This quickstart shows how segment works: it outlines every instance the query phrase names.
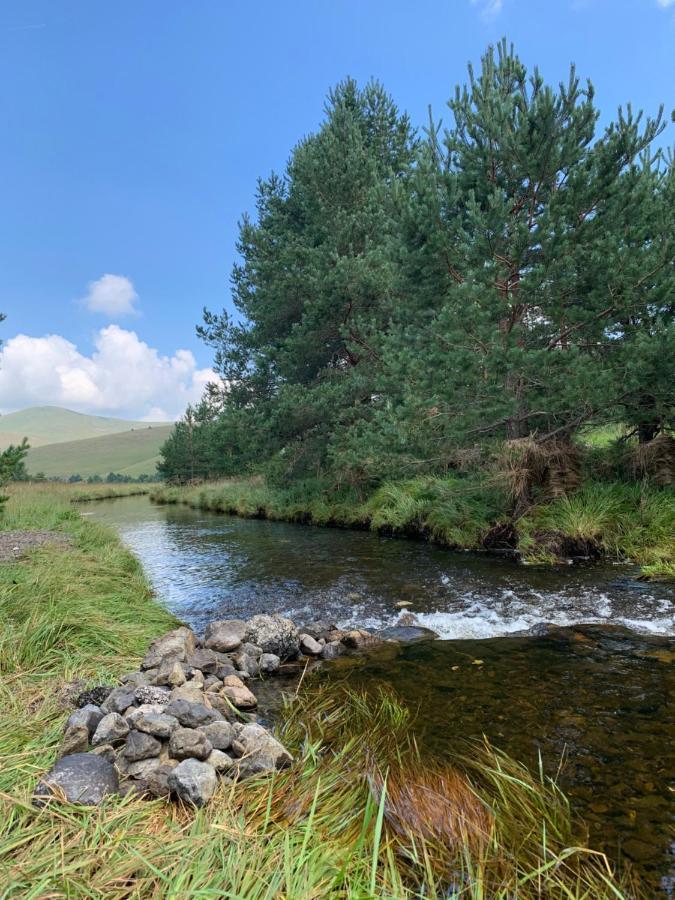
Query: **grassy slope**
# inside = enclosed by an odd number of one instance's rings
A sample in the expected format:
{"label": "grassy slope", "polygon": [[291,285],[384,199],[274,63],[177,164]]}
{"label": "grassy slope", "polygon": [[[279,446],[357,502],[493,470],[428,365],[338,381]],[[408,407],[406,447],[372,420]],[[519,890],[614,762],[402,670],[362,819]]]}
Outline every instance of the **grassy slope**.
{"label": "grassy slope", "polygon": [[299,757],[295,765],[272,780],[247,781],[243,786],[222,787],[211,805],[196,813],[173,804],[114,798],[96,810],[59,804],[38,811],[29,801],[37,777],[54,760],[66,712],[59,699],[63,684],[76,677],[95,683],[130,669],[151,639],[174,622],[154,601],[139,565],[113,533],[78,515],[61,493],[15,485],[1,528],[50,528],[71,536],[71,548],[41,548],[26,560],[0,566],[0,891],[3,897],[224,897],[250,900],[448,896],[447,873],[463,879],[463,898],[621,898],[627,896],[608,873],[605,860],[578,848],[566,801],[553,784],[532,777],[521,767],[492,750],[476,751],[460,777],[455,770],[426,770],[415,754],[404,710],[386,695],[375,706],[359,696],[319,696],[291,708],[283,738]]}
{"label": "grassy slope", "polygon": [[[300,488],[286,491],[268,486],[260,479],[236,479],[197,487],[177,488],[162,486],[151,493],[156,502],[181,503],[237,515],[362,528],[419,535],[451,547],[478,549],[493,525],[508,522],[506,497],[494,486],[478,479],[449,477],[420,477],[409,481],[385,484],[363,502],[347,496],[341,501],[308,490],[304,495]],[[570,497],[533,507],[516,525],[519,548],[530,562],[550,563],[556,561],[553,535],[612,558],[628,558],[642,565],[647,576],[672,578],[675,573],[675,490],[638,484],[589,482]]]}
{"label": "grassy slope", "polygon": [[135,428],[144,429],[150,425],[157,426],[169,424],[160,422],[152,423],[81,414],[63,407],[34,407],[0,416],[0,450],[12,443],[17,444],[25,435],[33,448],[49,444],[77,440],[128,431]]}
{"label": "grassy slope", "polygon": [[42,471],[49,477],[79,474],[83,477],[97,474],[103,476],[112,471],[133,476],[144,474],[152,475],[159,460],[159,449],[171,432],[173,425],[147,427],[141,429],[80,440],[51,444],[29,451],[27,459],[27,470],[32,474]]}

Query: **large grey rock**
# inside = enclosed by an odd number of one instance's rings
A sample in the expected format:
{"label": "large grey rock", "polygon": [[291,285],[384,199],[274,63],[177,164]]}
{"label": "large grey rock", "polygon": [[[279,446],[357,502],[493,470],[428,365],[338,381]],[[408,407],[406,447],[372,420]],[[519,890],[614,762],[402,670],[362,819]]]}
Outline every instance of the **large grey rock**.
{"label": "large grey rock", "polygon": [[305,633],[299,635],[300,650],[304,655],[313,656],[320,656],[322,649],[322,645],[310,635]]}
{"label": "large grey rock", "polygon": [[141,731],[136,730],[132,730],[127,737],[123,752],[126,758],[132,762],[153,757],[159,756],[161,749],[161,742],[151,735]]}
{"label": "large grey rock", "polygon": [[114,766],[102,756],[92,753],[77,753],[62,758],[43,776],[34,793],[34,803],[38,806],[43,805],[50,796],[63,794],[68,802],[86,805],[99,805],[107,795],[118,793],[119,785],[119,778]]}
{"label": "large grey rock", "polygon": [[222,681],[226,677],[229,675],[236,675],[237,671],[233,664],[229,663],[219,665],[216,674],[217,678]]}
{"label": "large grey rock", "polygon": [[188,657],[187,662],[189,666],[200,671],[205,674],[214,674],[219,666],[223,663],[224,659],[212,649],[198,649]]}
{"label": "large grey rock", "polygon": [[206,804],[212,797],[217,787],[217,776],[214,768],[207,763],[192,759],[186,759],[168,773],[167,782],[170,790],[185,802],[200,807]]}
{"label": "large grey rock", "polygon": [[231,723],[224,721],[219,721],[204,725],[199,727],[199,730],[204,733],[214,749],[223,751],[228,749],[231,745],[234,738],[234,731]]}
{"label": "large grey rock", "polygon": [[105,714],[98,705],[88,704],[72,713],[68,719],[65,728],[66,731],[71,728],[78,727],[85,727],[90,737],[94,733],[98,725]]}
{"label": "large grey rock", "polygon": [[210,623],[205,630],[204,645],[206,648],[222,652],[229,652],[238,648],[244,640],[247,629],[246,623],[241,620],[231,619],[229,620],[217,620]]}
{"label": "large grey rock", "polygon": [[160,667],[163,661],[168,658],[174,658],[180,661],[185,661],[189,654],[193,653],[196,648],[196,636],[188,627],[179,627],[152,642],[148,651],[141,664],[141,669],[145,670]]}
{"label": "large grey rock", "polygon": [[178,718],[165,713],[151,712],[141,712],[134,715],[131,722],[134,728],[139,731],[160,739],[168,739],[173,731],[179,726]]}
{"label": "large grey rock", "polygon": [[299,651],[299,638],[297,629],[291,620],[277,615],[263,615],[253,616],[248,622],[248,627],[246,632],[245,639],[260,647],[263,652],[276,654],[281,660],[297,658]]}
{"label": "large grey rock", "polygon": [[111,713],[122,713],[135,703],[135,687],[125,685],[113,689],[110,693],[101,707],[102,711],[106,714]]}
{"label": "large grey rock", "polygon": [[263,726],[256,724],[247,724],[238,730],[237,736],[232,745],[232,751],[239,757],[234,762],[233,768],[237,775],[243,778],[264,772],[287,767],[292,761],[292,756],[277,739],[272,736]]}
{"label": "large grey rock", "polygon": [[258,660],[259,672],[262,675],[270,675],[275,673],[279,670],[281,663],[280,657],[272,653],[263,653]]}
{"label": "large grey rock", "polygon": [[92,745],[95,747],[104,744],[110,744],[114,745],[124,740],[128,734],[130,729],[127,720],[117,713],[112,712],[104,716],[100,722],[92,738]]}
{"label": "large grey rock", "polygon": [[202,760],[207,758],[213,748],[205,733],[200,730],[189,728],[179,728],[172,733],[169,743],[169,753],[172,758],[180,760],[190,758],[194,758]]}
{"label": "large grey rock", "polygon": [[171,701],[165,709],[165,713],[175,717],[182,726],[189,728],[197,728],[201,725],[206,725],[212,722],[223,720],[222,714],[213,708],[209,708],[200,703],[196,703],[181,699]]}

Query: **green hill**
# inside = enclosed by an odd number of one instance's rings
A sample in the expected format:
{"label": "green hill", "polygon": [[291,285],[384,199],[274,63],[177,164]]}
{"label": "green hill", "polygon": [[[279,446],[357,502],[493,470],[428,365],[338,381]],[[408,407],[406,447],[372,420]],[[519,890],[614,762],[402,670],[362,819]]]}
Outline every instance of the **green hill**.
{"label": "green hill", "polygon": [[167,422],[143,422],[83,414],[59,407],[44,406],[30,408],[0,416],[0,450],[11,444],[17,444],[25,435],[33,448],[56,443],[77,441],[104,435],[126,432],[136,428],[146,430],[150,427],[167,426]]}
{"label": "green hill", "polygon": [[33,475],[42,472],[49,477],[55,476],[68,477],[77,473],[84,478],[96,474],[104,476],[110,471],[136,477],[142,474],[153,475],[159,458],[159,448],[171,433],[173,425],[149,425],[145,422],[143,427],[130,431],[47,445],[30,450],[26,462],[28,472]]}

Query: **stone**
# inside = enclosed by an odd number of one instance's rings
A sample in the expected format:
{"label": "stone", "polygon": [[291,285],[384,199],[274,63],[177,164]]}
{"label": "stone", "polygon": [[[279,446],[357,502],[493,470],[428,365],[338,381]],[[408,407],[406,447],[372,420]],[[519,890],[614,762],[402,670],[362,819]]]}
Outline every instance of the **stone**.
{"label": "stone", "polygon": [[127,738],[123,752],[125,757],[131,762],[159,756],[161,748],[161,742],[151,735],[142,731],[136,730],[131,730]]}
{"label": "stone", "polygon": [[123,685],[136,688],[149,685],[150,683],[147,672],[135,671],[136,672],[129,673],[121,677],[120,681]]}
{"label": "stone", "polygon": [[218,749],[213,749],[205,761],[214,768],[219,773],[225,772],[232,768],[233,764],[233,760],[229,755]]}
{"label": "stone", "polygon": [[255,615],[249,620],[245,636],[245,640],[255,644],[261,648],[263,652],[276,654],[281,660],[297,658],[299,651],[299,642],[297,629],[291,620],[278,615],[263,615]]}
{"label": "stone", "polygon": [[181,662],[172,656],[162,661],[157,673],[153,680],[155,686],[166,685],[172,688],[181,686],[187,681],[184,668]]}
{"label": "stone", "polygon": [[239,648],[241,652],[245,653],[254,659],[258,659],[263,653],[263,649],[255,644],[250,642],[246,642]]}
{"label": "stone", "polygon": [[169,753],[172,758],[180,760],[190,758],[194,758],[203,760],[207,758],[211,752],[213,748],[205,733],[201,730],[190,728],[179,728],[172,733],[169,743]]}
{"label": "stone", "polygon": [[234,731],[232,726],[229,722],[223,721],[218,721],[207,725],[199,726],[199,731],[203,732],[214,749],[223,751],[228,749],[231,745],[234,738]]}
{"label": "stone", "polygon": [[168,658],[173,658],[179,661],[185,661],[189,655],[196,650],[196,635],[188,628],[183,626],[169,632],[151,643],[148,651],[141,664],[142,670],[160,667],[163,661]]}
{"label": "stone", "polygon": [[323,659],[328,660],[336,658],[345,653],[345,648],[341,641],[338,640],[327,642],[322,648],[320,656]]}
{"label": "stone", "polygon": [[222,686],[222,681],[214,675],[210,675],[205,678],[203,690],[207,693],[220,690]]}
{"label": "stone", "polygon": [[225,664],[221,664],[218,668],[216,672],[217,677],[221,681],[229,675],[236,675],[237,671],[233,665],[229,663]]}
{"label": "stone", "polygon": [[201,688],[199,684],[188,682],[183,685],[172,689],[170,696],[170,701],[179,700],[206,705],[206,697],[204,692]]}
{"label": "stone", "polygon": [[205,648],[222,652],[229,652],[236,649],[243,643],[247,630],[247,625],[243,620],[231,619],[229,620],[217,620],[210,623],[207,627],[205,632],[204,643]]}
{"label": "stone", "polygon": [[204,674],[200,670],[196,669],[191,669],[191,675],[187,684],[190,687],[197,688],[202,691],[204,690],[204,685],[205,681]]}
{"label": "stone", "polygon": [[150,773],[156,770],[163,763],[156,757],[152,757],[127,763],[126,770],[126,776],[136,779],[146,779]]}
{"label": "stone", "polygon": [[115,764],[116,754],[115,748],[109,744],[103,744],[91,750],[90,752],[96,755],[100,755],[105,759],[112,764]]}
{"label": "stone", "polygon": [[279,671],[281,663],[280,657],[272,653],[263,653],[258,660],[259,672],[262,675],[272,675]]}
{"label": "stone", "polygon": [[147,793],[156,798],[169,798],[171,791],[168,781],[169,775],[173,769],[178,765],[177,761],[172,760],[168,762],[160,764],[147,774],[146,779],[146,785]]}
{"label": "stone", "polygon": [[89,737],[93,734],[104,715],[104,713],[99,706],[91,704],[87,704],[71,714],[66,723],[65,730],[77,727],[86,727]]}
{"label": "stone", "polygon": [[60,749],[59,755],[62,757],[78,753],[86,752],[89,748],[89,743],[90,735],[86,725],[73,725],[66,728]]}
{"label": "stone", "polygon": [[319,620],[308,624],[303,627],[302,632],[310,636],[316,640],[325,639],[327,634],[337,629],[337,624],[328,622],[328,621]]}
{"label": "stone", "polygon": [[134,694],[136,703],[143,705],[148,704],[166,705],[170,699],[170,691],[166,687],[150,685],[142,685],[137,687]]}
{"label": "stone", "polygon": [[221,660],[216,652],[211,649],[199,649],[189,655],[187,661],[189,665],[205,674],[214,674],[221,663]]}
{"label": "stone", "polygon": [[76,699],[76,706],[81,708],[90,705],[100,707],[114,687],[113,685],[99,685],[87,689],[81,692]]}
{"label": "stone", "polygon": [[440,636],[432,630],[422,626],[398,625],[394,625],[377,632],[377,636],[382,640],[390,640],[404,642],[412,642],[426,640],[435,640]]}
{"label": "stone", "polygon": [[168,786],[172,792],[185,802],[198,807],[205,805],[212,798],[217,786],[217,776],[214,768],[207,763],[192,759],[186,759],[170,771],[167,780]]}
{"label": "stone", "polygon": [[250,709],[257,707],[257,700],[254,694],[244,685],[238,686],[225,684],[219,695],[227,700],[238,709]]}
{"label": "stone", "polygon": [[217,693],[211,693],[209,696],[211,700],[212,707],[220,713],[224,719],[231,717],[236,714],[236,712],[232,704],[223,696]]}
{"label": "stone", "polygon": [[139,715],[134,715],[131,723],[135,729],[159,739],[168,739],[173,731],[179,726],[179,722],[177,718],[171,715],[165,713],[149,712],[144,712]]}
{"label": "stone", "polygon": [[135,703],[135,690],[133,687],[122,686],[113,689],[110,693],[101,707],[102,711],[106,714],[113,713],[122,713]]}
{"label": "stone", "polygon": [[110,744],[114,745],[119,743],[125,739],[129,732],[129,725],[125,719],[117,713],[111,712],[102,718],[92,738],[92,745],[95,747],[104,744]]}
{"label": "stone", "polygon": [[341,642],[348,648],[353,649],[360,650],[381,642],[381,639],[364,630],[351,630],[342,636]]}
{"label": "stone", "polygon": [[309,634],[304,633],[299,635],[300,649],[301,653],[308,656],[318,656],[321,654],[322,646],[318,641]]}
{"label": "stone", "polygon": [[259,665],[257,659],[242,651],[241,651],[233,655],[232,659],[238,671],[242,671],[253,677],[259,673]]}
{"label": "stone", "polygon": [[206,725],[216,721],[222,720],[222,715],[215,709],[209,708],[202,704],[179,699],[180,700],[173,700],[166,708],[166,714],[175,717],[182,726],[189,728],[196,728],[202,725]]}
{"label": "stone", "polygon": [[62,758],[42,777],[34,793],[34,805],[39,806],[45,805],[47,798],[63,794],[68,802],[86,805],[98,805],[109,795],[117,793],[119,786],[119,778],[114,766],[101,755],[90,753],[76,753]]}
{"label": "stone", "polygon": [[341,641],[344,636],[348,633],[346,630],[336,628],[329,632],[327,632],[324,636],[326,642],[331,643],[337,641]]}
{"label": "stone", "polygon": [[270,734],[263,726],[256,724],[247,724],[238,730],[238,734],[232,746],[232,750],[239,758],[234,761],[233,770],[240,777],[247,777],[264,772],[284,768],[292,763],[292,757],[279,741]]}

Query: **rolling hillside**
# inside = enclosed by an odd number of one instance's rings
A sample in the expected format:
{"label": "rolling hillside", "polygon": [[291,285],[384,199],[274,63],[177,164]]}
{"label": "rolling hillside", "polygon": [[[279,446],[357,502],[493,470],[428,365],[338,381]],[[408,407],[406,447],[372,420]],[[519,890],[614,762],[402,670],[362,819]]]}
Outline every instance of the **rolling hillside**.
{"label": "rolling hillside", "polygon": [[77,473],[84,478],[97,474],[103,476],[111,472],[137,477],[142,474],[153,475],[159,458],[159,448],[171,432],[173,425],[153,425],[137,423],[139,427],[134,430],[71,441],[65,441],[37,447],[29,452],[26,463],[28,471],[32,475],[42,472],[49,477],[57,476],[67,477]]}
{"label": "rolling hillside", "polygon": [[144,422],[81,414],[70,410],[58,407],[45,406],[30,408],[0,416],[0,451],[10,444],[17,444],[25,435],[33,448],[56,443],[69,442],[106,435],[127,432],[133,429],[147,430],[149,426],[168,426],[166,422]]}

